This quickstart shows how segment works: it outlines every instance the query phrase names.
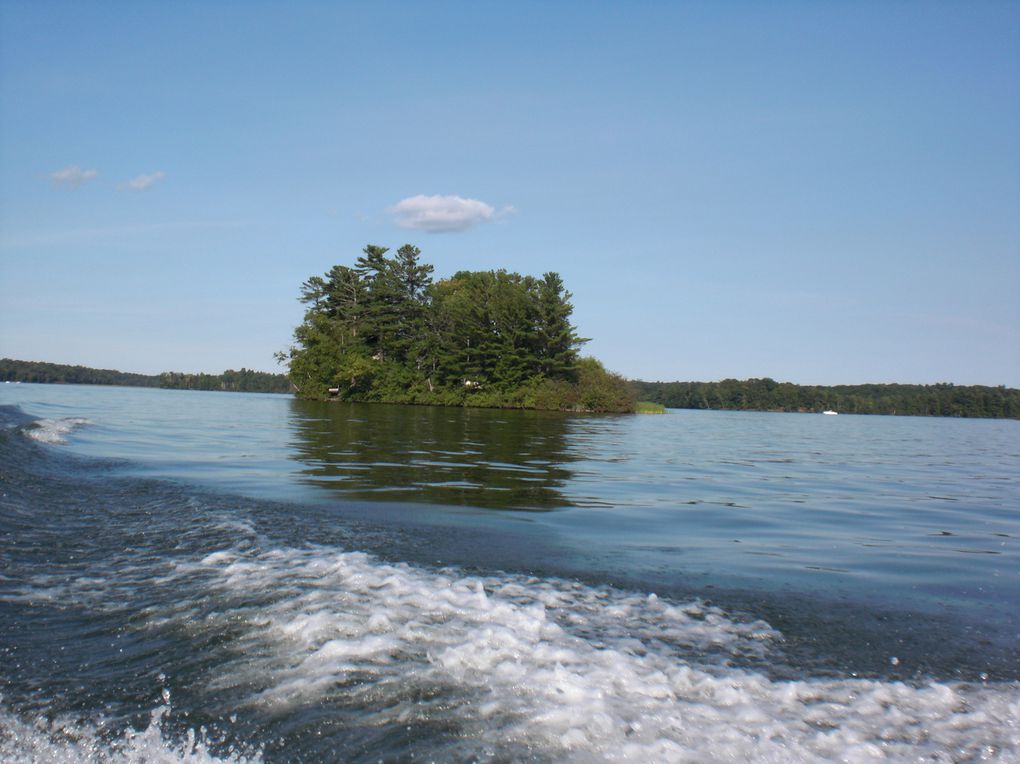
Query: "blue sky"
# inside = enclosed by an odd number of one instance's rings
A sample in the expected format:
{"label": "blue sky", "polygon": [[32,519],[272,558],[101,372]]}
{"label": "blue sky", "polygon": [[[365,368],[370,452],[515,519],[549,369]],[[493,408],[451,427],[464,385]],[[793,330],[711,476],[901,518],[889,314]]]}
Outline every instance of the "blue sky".
{"label": "blue sky", "polygon": [[1020,4],[1013,2],[257,3],[66,3],[0,1],[0,355],[143,372],[276,368],[271,353],[286,346],[303,310],[295,298],[302,280],[357,257],[363,245],[415,243],[440,277],[462,269],[558,270],[574,295],[575,319],[589,352],[626,377],[673,380],[769,377],[802,383],[937,382],[1020,385]]}

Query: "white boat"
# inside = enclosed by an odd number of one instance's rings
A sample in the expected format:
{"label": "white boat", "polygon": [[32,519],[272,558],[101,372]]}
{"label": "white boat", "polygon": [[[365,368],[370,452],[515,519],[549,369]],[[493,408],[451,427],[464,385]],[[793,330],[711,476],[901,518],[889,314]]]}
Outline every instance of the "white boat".
{"label": "white boat", "polygon": [[838,415],[838,412],[831,410],[824,410],[826,411],[822,411],[823,415]]}

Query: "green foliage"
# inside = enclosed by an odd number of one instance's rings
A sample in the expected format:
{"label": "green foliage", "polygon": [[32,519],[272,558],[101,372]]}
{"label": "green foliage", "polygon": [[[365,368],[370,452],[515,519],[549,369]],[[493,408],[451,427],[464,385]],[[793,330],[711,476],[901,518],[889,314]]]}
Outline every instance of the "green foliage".
{"label": "green foliage", "polygon": [[843,413],[998,418],[1020,418],[1020,390],[1014,388],[978,386],[958,386],[946,383],[930,385],[876,384],[836,386],[801,386],[765,378],[740,381],[729,379],[718,382],[632,382],[633,389],[641,398],[675,408],[810,412],[833,410]]}
{"label": "green foliage", "polygon": [[173,389],[210,390],[238,392],[267,392],[282,393],[289,392],[291,388],[286,376],[242,368],[240,371],[228,370],[218,375],[201,373],[193,374],[174,372],[163,372],[158,378],[160,387]]}
{"label": "green foliage", "polygon": [[8,359],[1,359],[0,364],[0,381],[69,384],[115,385],[141,387],[156,387],[180,389],[286,393],[291,391],[289,380],[285,375],[254,371],[243,368],[239,371],[228,370],[219,375],[166,372],[159,375],[146,375],[86,367]]}
{"label": "green foliage", "polygon": [[635,406],[635,413],[646,414],[664,414],[666,410],[662,404],[646,401],[638,401]]}
{"label": "green foliage", "polygon": [[625,382],[592,359],[578,360],[578,350],[584,341],[570,322],[573,306],[561,278],[553,272],[538,278],[505,271],[459,271],[450,278],[432,281],[433,266],[421,263],[419,249],[405,244],[390,258],[385,248],[369,244],[353,268],[340,265],[303,283],[300,299],[307,307],[303,323],[294,330],[295,345],[280,356],[289,362],[291,379],[301,397],[446,405],[610,411],[632,411],[633,399]]}
{"label": "green foliage", "polygon": [[563,379],[548,379],[541,376],[537,376],[528,382],[521,390],[522,402],[522,407],[546,410],[571,410],[576,406],[578,397],[576,384]]}
{"label": "green foliage", "polygon": [[0,360],[0,380],[14,382],[72,384],[116,385],[126,386],[159,387],[159,378],[155,376],[127,373],[114,370],[90,368],[78,365],[68,365],[43,362],[24,361],[5,358]]}
{"label": "green foliage", "polygon": [[628,382],[620,375],[607,371],[599,361],[591,357],[581,359],[578,369],[578,397],[577,406],[580,410],[601,412],[620,411],[634,411],[636,398]]}

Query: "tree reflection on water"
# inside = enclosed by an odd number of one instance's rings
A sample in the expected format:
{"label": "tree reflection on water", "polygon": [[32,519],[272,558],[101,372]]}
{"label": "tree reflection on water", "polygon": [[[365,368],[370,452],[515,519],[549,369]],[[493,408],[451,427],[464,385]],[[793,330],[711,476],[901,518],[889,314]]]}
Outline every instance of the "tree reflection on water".
{"label": "tree reflection on water", "polygon": [[562,490],[573,474],[567,465],[579,457],[566,447],[570,416],[561,413],[305,401],[296,399],[291,402],[292,445],[304,467],[299,473],[306,482],[336,490],[351,498],[408,501],[498,509],[546,510],[572,505]]}

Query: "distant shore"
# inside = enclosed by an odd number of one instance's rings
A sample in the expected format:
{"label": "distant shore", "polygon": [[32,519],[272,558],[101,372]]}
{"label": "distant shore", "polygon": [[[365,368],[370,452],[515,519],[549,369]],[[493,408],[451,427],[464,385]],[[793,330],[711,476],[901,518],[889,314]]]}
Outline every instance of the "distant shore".
{"label": "distant shore", "polygon": [[[744,380],[729,379],[718,382],[648,382],[634,379],[629,382],[639,401],[667,408],[686,409],[819,413],[830,410],[845,414],[863,414],[1020,419],[1020,389],[1001,386],[996,387],[942,383],[932,385],[886,384],[807,386],[763,378]],[[295,391],[286,375],[248,370],[228,370],[220,374],[167,372],[155,376],[72,365],[0,358],[0,382],[112,385],[177,389],[286,393]]]}
{"label": "distant shore", "polygon": [[19,360],[5,358],[0,360],[0,381],[60,384],[86,384],[173,389],[214,390],[237,392],[258,392],[287,393],[292,391],[292,387],[286,375],[243,369],[238,371],[228,370],[220,374],[167,372],[156,375],[147,375],[107,369],[99,369],[82,366]]}
{"label": "distant shore", "polygon": [[763,378],[743,380],[728,379],[718,382],[631,382],[640,400],[658,403],[668,408],[818,413],[828,410],[844,414],[861,414],[1020,419],[1020,389],[1004,387],[966,386],[942,383],[932,385],[884,384],[821,386],[801,385]]}

